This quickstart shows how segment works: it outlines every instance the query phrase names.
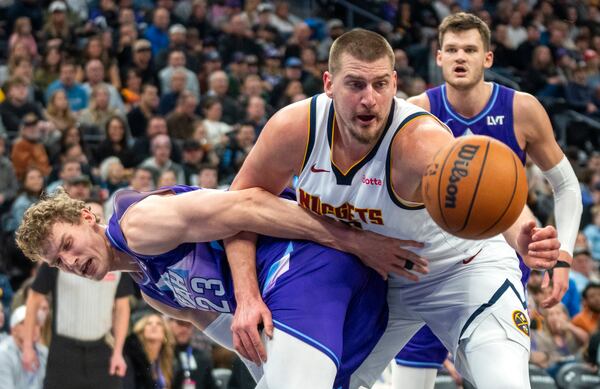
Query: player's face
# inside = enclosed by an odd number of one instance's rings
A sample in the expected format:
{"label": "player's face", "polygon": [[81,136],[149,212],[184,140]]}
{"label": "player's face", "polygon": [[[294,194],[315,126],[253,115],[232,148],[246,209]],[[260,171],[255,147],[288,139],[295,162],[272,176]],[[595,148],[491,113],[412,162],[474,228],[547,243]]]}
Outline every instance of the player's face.
{"label": "player's face", "polygon": [[491,67],[493,63],[493,53],[490,51],[485,51],[482,39],[477,29],[453,32],[449,31],[444,34],[441,48],[437,53],[437,65],[441,67],[444,79],[449,86],[461,90],[469,89],[483,81],[484,70]]}
{"label": "player's face", "polygon": [[100,280],[108,273],[112,259],[111,251],[108,244],[95,220],[95,216],[88,210],[83,209],[79,224],[72,224],[64,222],[58,222],[53,225],[48,241],[44,260],[51,266],[56,267],[64,271],[91,279]]}
{"label": "player's face", "polygon": [[389,59],[384,57],[372,62],[361,61],[345,53],[340,60],[341,66],[335,75],[328,72],[324,73],[324,85],[326,94],[333,99],[336,115],[336,120],[339,130],[347,133],[360,143],[365,144],[372,144],[376,142],[386,123],[391,106],[392,100],[396,92],[396,74]]}

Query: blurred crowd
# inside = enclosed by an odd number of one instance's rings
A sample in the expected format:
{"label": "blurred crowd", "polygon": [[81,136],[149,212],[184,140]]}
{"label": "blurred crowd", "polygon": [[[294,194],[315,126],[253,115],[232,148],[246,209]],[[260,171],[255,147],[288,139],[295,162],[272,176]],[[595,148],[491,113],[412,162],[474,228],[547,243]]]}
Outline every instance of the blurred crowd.
{"label": "blurred crowd", "polygon": [[[167,185],[182,184],[225,189],[231,182],[270,116],[281,107],[322,92],[322,73],[327,70],[328,52],[333,40],[352,27],[366,27],[384,34],[394,48],[399,97],[413,96],[444,81],[436,64],[437,26],[444,16],[462,10],[473,12],[488,23],[493,33],[494,64],[485,78],[536,95],[549,113],[557,138],[579,177],[585,209],[571,273],[571,286],[561,305],[547,310],[540,306],[548,290],[542,286],[544,275],[534,271],[529,282],[532,347],[531,362],[553,374],[570,361],[587,361],[592,367],[600,364],[598,321],[600,312],[600,9],[598,0],[499,0],[400,0],[351,2],[367,10],[373,17],[346,19],[346,10],[336,1],[299,2],[247,0],[0,0],[0,169],[0,285],[2,341],[0,347],[0,387],[11,387],[1,381],[10,377],[24,388],[41,387],[44,379],[63,389],[69,387],[62,374],[61,349],[108,347],[101,375],[122,375],[122,360],[128,367],[117,385],[127,388],[225,388],[251,387],[251,381],[241,363],[194,330],[189,324],[155,314],[143,303],[128,276],[101,281],[111,285],[100,292],[108,297],[107,309],[94,315],[88,331],[77,331],[77,315],[82,315],[90,301],[64,301],[65,291],[90,290],[91,284],[74,282],[26,259],[14,245],[14,233],[26,209],[43,195],[63,186],[71,196],[86,201],[102,221],[110,219],[113,194],[125,186],[142,192]],[[553,193],[539,170],[528,162],[529,204],[541,224],[553,223]],[[105,382],[91,373],[82,380]],[[75,315],[70,318],[64,307],[71,307]],[[36,309],[27,316],[25,306]],[[73,386],[78,379],[66,376]]]}

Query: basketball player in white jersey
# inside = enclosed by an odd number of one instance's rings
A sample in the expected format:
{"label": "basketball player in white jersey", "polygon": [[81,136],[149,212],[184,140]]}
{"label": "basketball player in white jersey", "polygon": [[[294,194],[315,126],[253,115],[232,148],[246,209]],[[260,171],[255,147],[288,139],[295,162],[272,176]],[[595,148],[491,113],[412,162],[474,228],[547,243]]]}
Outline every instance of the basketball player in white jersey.
{"label": "basketball player in white jersey", "polygon": [[[354,30],[339,37],[330,48],[329,71],[324,74],[325,93],[284,108],[269,121],[232,186],[232,190],[257,186],[277,194],[283,189],[292,175],[298,174],[298,202],[308,210],[392,237],[424,242],[423,248],[414,248],[414,253],[429,260],[429,272],[416,283],[411,255],[401,262],[404,268],[389,264],[367,263],[383,274],[391,273],[388,296],[390,318],[386,332],[354,376],[350,387],[371,386],[397,352],[423,324],[428,324],[445,345],[457,355],[459,371],[478,387],[493,388],[529,387],[527,364],[529,349],[528,320],[515,249],[524,256],[528,265],[537,268],[550,268],[557,262],[559,245],[554,228],[537,229],[525,211],[519,221],[505,233],[509,246],[502,236],[483,241],[462,240],[442,231],[428,215],[422,203],[421,179],[436,152],[454,139],[450,131],[434,117],[420,108],[394,97],[396,90],[393,52],[386,40],[377,34],[363,30]],[[263,322],[267,336],[273,331],[269,315],[257,289],[251,236],[228,242],[228,255],[234,278],[238,308],[232,327],[236,349],[254,361],[265,360],[257,329],[257,324]]]}
{"label": "basketball player in white jersey", "polygon": [[[437,54],[437,63],[442,69],[445,82],[442,86],[431,89],[417,96],[409,98],[408,101],[430,112],[447,124],[455,136],[462,136],[471,134],[491,136],[507,144],[525,164],[526,153],[543,172],[553,189],[555,201],[555,218],[561,247],[559,256],[562,266],[553,269],[552,292],[543,303],[543,307],[551,307],[559,302],[568,288],[569,280],[569,267],[572,261],[572,253],[578,230],[582,208],[581,193],[578,181],[570,164],[556,142],[549,118],[541,104],[530,94],[519,92],[484,80],[484,70],[493,65],[493,53],[490,49],[490,32],[488,26],[474,14],[458,13],[445,18],[439,26],[440,49]],[[444,357],[444,347],[426,330],[418,339],[413,339],[397,357],[393,373],[394,388],[433,388],[437,369],[425,367],[441,362],[435,358]],[[522,281],[526,284],[530,272],[522,266]],[[549,276],[546,272],[544,284],[549,286]]]}

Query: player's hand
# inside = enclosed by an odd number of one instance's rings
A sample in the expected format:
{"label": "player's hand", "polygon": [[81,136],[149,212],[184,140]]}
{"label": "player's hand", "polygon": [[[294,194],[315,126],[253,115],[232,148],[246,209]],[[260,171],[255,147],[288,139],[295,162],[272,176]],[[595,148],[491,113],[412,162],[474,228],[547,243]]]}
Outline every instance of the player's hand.
{"label": "player's hand", "polygon": [[517,241],[518,252],[522,255],[524,263],[530,268],[538,270],[546,270],[551,269],[555,266],[559,256],[560,243],[557,238],[557,230],[552,226],[547,226],[543,228],[536,227],[535,222],[531,221],[522,225]]}
{"label": "player's hand", "polygon": [[390,272],[414,281],[418,281],[418,276],[414,273],[426,274],[429,272],[428,263],[426,259],[405,248],[406,247],[423,248],[423,243],[410,240],[401,240],[383,236],[375,233],[364,231],[360,231],[357,235],[357,240],[352,239],[354,246],[352,250],[347,250],[358,256],[365,265],[372,268],[377,272],[386,280]]}
{"label": "player's hand", "polygon": [[455,366],[451,360],[447,358],[444,362],[443,365],[446,369],[457,386],[460,387],[463,385],[463,381],[462,377],[458,371],[456,370]]}
{"label": "player's hand", "polygon": [[21,360],[23,367],[26,371],[32,372],[36,371],[39,367],[39,363],[36,352],[33,347],[24,346],[22,351]]}
{"label": "player's hand", "polygon": [[124,377],[126,372],[127,366],[122,354],[123,353],[113,353],[110,360],[109,375],[115,375],[120,377]]}
{"label": "player's hand", "polygon": [[273,334],[273,327],[272,316],[270,311],[260,296],[238,299],[236,309],[231,327],[233,338],[233,344],[236,351],[245,358],[252,361],[259,366],[267,360],[266,351],[261,339],[259,328],[264,327],[265,335],[272,339]]}
{"label": "player's hand", "polygon": [[[551,287],[551,295],[544,299],[541,304],[543,308],[548,308],[552,307],[560,302],[567,291],[569,286],[569,268],[558,267],[553,269],[552,279],[550,279],[550,274],[546,271],[542,284],[542,288]],[[559,260],[565,261],[568,263],[572,263],[572,258],[566,251],[560,251]]]}

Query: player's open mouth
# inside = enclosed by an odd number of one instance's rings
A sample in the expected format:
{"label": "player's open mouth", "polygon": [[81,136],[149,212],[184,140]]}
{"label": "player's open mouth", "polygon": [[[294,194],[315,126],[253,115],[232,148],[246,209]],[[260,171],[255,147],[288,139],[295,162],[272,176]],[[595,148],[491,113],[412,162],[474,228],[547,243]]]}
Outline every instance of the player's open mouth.
{"label": "player's open mouth", "polygon": [[454,69],[454,73],[459,76],[463,76],[466,75],[467,71],[467,69],[463,66],[456,66]]}
{"label": "player's open mouth", "polygon": [[374,115],[358,115],[357,117],[361,124],[369,124],[373,121],[375,120],[376,116]]}
{"label": "player's open mouth", "polygon": [[93,275],[94,273],[95,268],[94,268],[92,259],[90,258],[84,265],[82,268],[82,274],[87,277],[89,277]]}

